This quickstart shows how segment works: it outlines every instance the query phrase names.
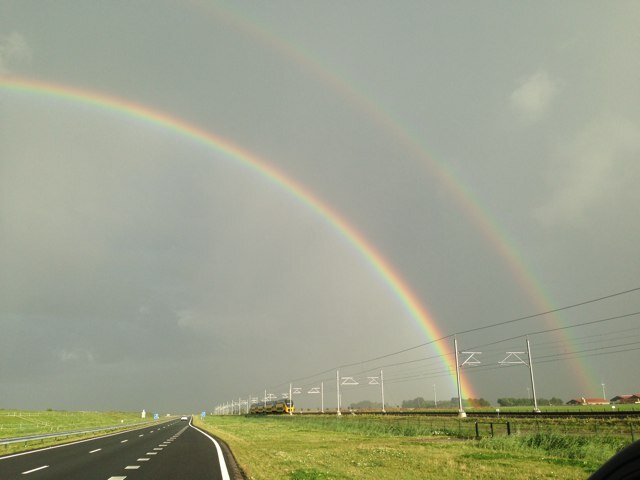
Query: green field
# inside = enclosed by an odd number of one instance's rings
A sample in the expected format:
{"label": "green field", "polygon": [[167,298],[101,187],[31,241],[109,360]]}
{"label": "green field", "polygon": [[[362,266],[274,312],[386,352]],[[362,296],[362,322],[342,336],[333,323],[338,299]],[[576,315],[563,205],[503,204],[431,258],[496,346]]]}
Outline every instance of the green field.
{"label": "green field", "polygon": [[[77,412],[55,411],[30,411],[0,410],[0,442],[4,439],[43,434],[60,433],[93,428],[110,427],[121,425],[126,426],[142,421],[139,412]],[[53,438],[7,445],[0,445],[0,455],[66,442],[99,434],[95,433]]]}
{"label": "green field", "polygon": [[601,425],[594,430],[592,422],[553,419],[543,426],[519,421],[513,424],[515,435],[507,436],[500,425],[494,423],[495,437],[489,437],[488,423],[482,424],[481,439],[475,441],[475,419],[461,420],[454,417],[427,418],[418,416],[407,417],[392,416],[304,416],[211,416],[197,423],[227,442],[241,467],[250,479],[263,480],[277,478],[300,479],[456,479],[463,478],[486,479],[528,479],[535,478],[582,479],[631,441],[629,424],[611,421],[609,427]]}

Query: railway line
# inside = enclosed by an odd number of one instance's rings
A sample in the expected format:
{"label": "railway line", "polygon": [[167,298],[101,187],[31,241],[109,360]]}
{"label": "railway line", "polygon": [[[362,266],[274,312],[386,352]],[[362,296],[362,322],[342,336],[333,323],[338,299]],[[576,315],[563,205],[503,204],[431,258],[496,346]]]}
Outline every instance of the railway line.
{"label": "railway line", "polygon": [[[583,411],[543,411],[539,413],[535,413],[531,411],[479,411],[467,410],[466,414],[468,418],[580,418],[617,418],[621,419],[633,417],[640,417],[640,410],[616,411]],[[420,411],[394,410],[383,412],[379,410],[348,410],[342,411],[342,415],[372,415],[405,416],[423,416],[446,417],[457,416],[457,411]],[[335,411],[316,412],[312,411],[298,412],[295,415],[336,415]]]}

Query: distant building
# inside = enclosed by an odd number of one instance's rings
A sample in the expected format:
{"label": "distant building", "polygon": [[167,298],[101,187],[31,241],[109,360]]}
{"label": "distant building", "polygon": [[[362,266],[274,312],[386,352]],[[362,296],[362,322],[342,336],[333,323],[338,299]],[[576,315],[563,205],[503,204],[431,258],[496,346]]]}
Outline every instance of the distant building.
{"label": "distant building", "polygon": [[626,404],[633,404],[640,403],[640,393],[635,393],[637,394],[631,394],[619,395],[611,399],[611,403]]}
{"label": "distant building", "polygon": [[576,399],[572,399],[567,402],[567,405],[607,405],[611,403],[608,400],[603,398],[589,398],[581,397]]}

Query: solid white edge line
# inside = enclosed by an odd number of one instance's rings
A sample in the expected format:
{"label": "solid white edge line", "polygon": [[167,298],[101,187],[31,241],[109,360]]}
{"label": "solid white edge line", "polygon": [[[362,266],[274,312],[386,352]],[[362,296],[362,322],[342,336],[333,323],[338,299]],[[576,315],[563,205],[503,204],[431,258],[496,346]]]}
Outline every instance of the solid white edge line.
{"label": "solid white edge line", "polygon": [[122,432],[118,432],[101,436],[94,437],[73,442],[69,443],[61,444],[34,450],[27,451],[5,456],[0,456],[0,461],[7,459],[25,455],[32,454],[49,450],[54,449],[61,448],[82,443],[93,441],[127,433],[128,433],[150,427],[148,425]]}
{"label": "solid white edge line", "polygon": [[221,471],[222,479],[225,480],[231,480],[229,475],[223,453],[219,444],[214,438],[202,430],[192,425],[192,419],[189,420],[189,426],[209,438],[215,445],[218,456]]}
{"label": "solid white edge line", "polygon": [[46,465],[44,466],[43,466],[36,468],[23,472],[22,471],[22,475],[31,474],[29,473],[35,472],[40,470],[45,469],[49,467],[50,466]]}

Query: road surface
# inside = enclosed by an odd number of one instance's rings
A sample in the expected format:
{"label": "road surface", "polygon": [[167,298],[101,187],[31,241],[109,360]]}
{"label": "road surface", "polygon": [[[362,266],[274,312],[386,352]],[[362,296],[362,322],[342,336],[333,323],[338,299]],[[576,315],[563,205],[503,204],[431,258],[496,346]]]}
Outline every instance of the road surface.
{"label": "road surface", "polygon": [[159,480],[168,479],[211,480],[230,480],[227,465],[233,459],[225,459],[219,445],[213,438],[192,426],[190,421],[173,420],[168,422],[130,431],[39,450],[0,457],[0,480]]}

